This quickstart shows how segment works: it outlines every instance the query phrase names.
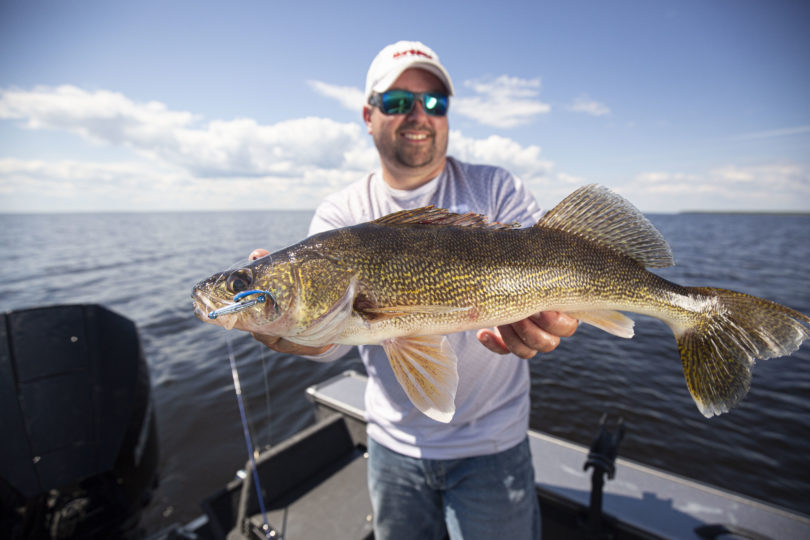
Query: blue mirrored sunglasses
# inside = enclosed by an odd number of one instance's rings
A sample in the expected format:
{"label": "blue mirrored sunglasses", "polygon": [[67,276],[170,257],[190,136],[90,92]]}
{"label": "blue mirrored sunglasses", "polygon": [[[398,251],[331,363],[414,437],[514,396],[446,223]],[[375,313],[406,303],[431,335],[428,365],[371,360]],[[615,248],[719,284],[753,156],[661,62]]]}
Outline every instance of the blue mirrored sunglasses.
{"label": "blue mirrored sunglasses", "polygon": [[369,104],[378,107],[385,115],[392,115],[407,114],[411,112],[417,100],[421,101],[424,110],[426,114],[434,116],[445,116],[447,112],[449,104],[449,99],[447,95],[439,92],[428,92],[416,93],[404,90],[390,90],[385,92],[373,94],[369,100]]}

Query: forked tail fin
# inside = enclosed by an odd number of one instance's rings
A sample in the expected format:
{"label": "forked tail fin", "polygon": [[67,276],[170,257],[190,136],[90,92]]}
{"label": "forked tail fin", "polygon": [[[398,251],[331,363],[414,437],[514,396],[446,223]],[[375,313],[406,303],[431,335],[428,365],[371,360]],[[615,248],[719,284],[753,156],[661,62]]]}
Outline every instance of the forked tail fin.
{"label": "forked tail fin", "polygon": [[810,338],[810,317],[779,304],[741,293],[722,289],[690,287],[691,294],[715,299],[711,304],[715,308],[698,317],[697,322],[676,334],[687,386],[700,411],[707,417],[725,413],[737,404],[748,392],[753,364],[758,359],[765,359],[788,355],[797,350],[804,340]]}

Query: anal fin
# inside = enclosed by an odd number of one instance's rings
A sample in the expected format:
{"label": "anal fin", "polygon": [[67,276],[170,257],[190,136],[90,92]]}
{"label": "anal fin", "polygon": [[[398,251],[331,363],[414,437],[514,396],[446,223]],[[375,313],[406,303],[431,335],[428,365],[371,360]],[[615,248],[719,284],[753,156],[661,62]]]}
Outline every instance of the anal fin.
{"label": "anal fin", "polygon": [[425,415],[437,421],[446,423],[451,420],[455,412],[454,402],[458,384],[457,358],[446,336],[440,335],[422,336],[403,337],[386,340],[382,344],[398,381],[413,404]]}
{"label": "anal fin", "polygon": [[624,338],[632,338],[634,335],[634,321],[620,312],[611,310],[596,310],[594,311],[572,312],[565,312],[569,315],[585,323],[589,324],[613,335]]}

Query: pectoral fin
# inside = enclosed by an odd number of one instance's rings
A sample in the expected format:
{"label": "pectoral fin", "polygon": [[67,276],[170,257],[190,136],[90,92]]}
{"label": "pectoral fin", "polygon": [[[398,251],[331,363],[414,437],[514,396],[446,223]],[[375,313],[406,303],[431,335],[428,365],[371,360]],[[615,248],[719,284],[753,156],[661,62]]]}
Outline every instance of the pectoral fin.
{"label": "pectoral fin", "polygon": [[620,312],[608,310],[596,310],[598,311],[575,312],[567,312],[567,314],[581,321],[591,325],[616,336],[628,339],[634,337],[634,321]]}
{"label": "pectoral fin", "polygon": [[458,384],[457,358],[445,335],[395,338],[382,343],[396,377],[411,401],[419,410],[432,419],[445,423],[451,420],[455,412],[454,402]]}

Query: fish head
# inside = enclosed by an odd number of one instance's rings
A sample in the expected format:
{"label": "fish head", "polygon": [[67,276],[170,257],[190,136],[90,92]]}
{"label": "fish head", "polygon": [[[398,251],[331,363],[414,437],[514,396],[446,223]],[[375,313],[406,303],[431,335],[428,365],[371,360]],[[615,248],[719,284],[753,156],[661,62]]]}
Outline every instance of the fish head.
{"label": "fish head", "polygon": [[[197,283],[193,288],[192,297],[195,314],[200,320],[225,327],[271,335],[283,336],[287,330],[285,324],[289,322],[289,315],[295,299],[294,270],[288,259],[271,254],[246,264],[217,273]],[[229,313],[227,309],[222,314],[216,314],[220,309],[237,307],[238,303],[238,308]],[[238,294],[254,292],[237,301]]]}

